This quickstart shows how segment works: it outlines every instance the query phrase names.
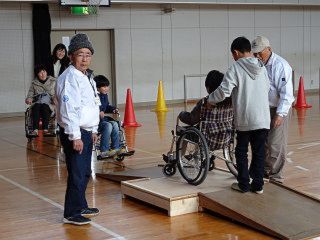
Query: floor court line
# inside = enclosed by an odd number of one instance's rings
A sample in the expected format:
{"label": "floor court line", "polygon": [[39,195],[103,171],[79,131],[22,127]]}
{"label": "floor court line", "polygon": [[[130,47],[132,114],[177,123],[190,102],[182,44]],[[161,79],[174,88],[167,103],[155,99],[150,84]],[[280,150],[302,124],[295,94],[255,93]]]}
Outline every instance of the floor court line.
{"label": "floor court line", "polygon": [[161,154],[159,154],[147,151],[137,148],[134,148],[134,149],[139,151],[142,152],[154,155],[154,156],[158,156],[161,157]]}
{"label": "floor court line", "polygon": [[[0,174],[0,179],[1,179],[23,190],[40,199],[51,204],[52,205],[62,210],[64,209],[63,206],[40,194],[8,178]],[[112,236],[113,238],[111,239],[124,240],[126,239],[122,236],[100,225],[94,222],[91,222],[91,225],[97,229],[103,232]]]}
{"label": "floor court line", "polygon": [[294,166],[297,168],[304,171],[308,171],[310,170],[301,166]]}
{"label": "floor court line", "polygon": [[57,164],[55,165],[40,166],[38,167],[23,167],[17,168],[5,169],[1,169],[0,172],[16,171],[17,170],[28,170],[32,169],[35,170],[37,169],[48,168],[60,166]]}

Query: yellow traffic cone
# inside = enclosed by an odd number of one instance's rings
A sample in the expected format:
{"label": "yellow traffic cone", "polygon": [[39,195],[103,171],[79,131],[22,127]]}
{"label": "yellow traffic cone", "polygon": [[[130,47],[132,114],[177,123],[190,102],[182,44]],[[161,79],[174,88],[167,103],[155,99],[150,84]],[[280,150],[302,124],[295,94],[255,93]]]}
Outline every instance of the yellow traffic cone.
{"label": "yellow traffic cone", "polygon": [[162,81],[161,80],[159,81],[158,90],[157,101],[156,108],[151,111],[160,112],[164,112],[168,111],[168,109],[166,105],[164,96],[163,89]]}

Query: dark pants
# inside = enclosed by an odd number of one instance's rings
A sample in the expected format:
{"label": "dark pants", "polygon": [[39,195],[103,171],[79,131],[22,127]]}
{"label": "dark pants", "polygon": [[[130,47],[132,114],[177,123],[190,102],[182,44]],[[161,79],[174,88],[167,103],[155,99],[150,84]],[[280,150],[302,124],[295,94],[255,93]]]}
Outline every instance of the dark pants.
{"label": "dark pants", "polygon": [[33,125],[33,129],[39,129],[39,125],[40,117],[42,118],[42,129],[48,129],[49,121],[51,113],[51,109],[50,109],[49,105],[42,103],[35,103],[32,107],[32,115]]}
{"label": "dark pants", "polygon": [[[237,143],[235,153],[238,171],[238,176],[237,178],[240,189],[244,191],[250,191],[250,176],[252,179],[251,188],[254,192],[262,189],[264,184],[263,179],[264,170],[265,152],[265,143],[267,138],[268,130],[266,129],[257,129],[259,130],[245,131],[237,131]],[[250,172],[248,169],[248,146],[250,142],[252,153],[252,158],[250,166]]]}
{"label": "dark pants", "polygon": [[83,150],[81,154],[73,149],[73,142],[68,139],[68,135],[64,133],[64,129],[61,127],[60,133],[60,137],[66,158],[66,162],[68,173],[67,187],[66,191],[65,200],[64,217],[69,217],[80,216],[81,210],[88,207],[87,202],[85,197],[85,193],[91,174],[91,161],[93,141],[92,140],[92,133],[85,130],[81,129],[81,139],[83,142]]}

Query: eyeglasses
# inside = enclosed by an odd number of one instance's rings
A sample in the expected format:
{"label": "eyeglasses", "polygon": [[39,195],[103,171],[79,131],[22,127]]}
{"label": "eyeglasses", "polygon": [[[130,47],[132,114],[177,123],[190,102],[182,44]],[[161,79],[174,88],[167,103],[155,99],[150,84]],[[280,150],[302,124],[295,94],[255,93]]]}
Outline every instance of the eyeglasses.
{"label": "eyeglasses", "polygon": [[92,54],[78,53],[80,54],[76,54],[76,57],[79,58],[86,59],[87,58],[91,58],[92,56]]}
{"label": "eyeglasses", "polygon": [[268,48],[266,48],[261,51],[257,53],[254,53],[254,56],[257,57],[259,56],[260,58],[263,54],[263,52]]}

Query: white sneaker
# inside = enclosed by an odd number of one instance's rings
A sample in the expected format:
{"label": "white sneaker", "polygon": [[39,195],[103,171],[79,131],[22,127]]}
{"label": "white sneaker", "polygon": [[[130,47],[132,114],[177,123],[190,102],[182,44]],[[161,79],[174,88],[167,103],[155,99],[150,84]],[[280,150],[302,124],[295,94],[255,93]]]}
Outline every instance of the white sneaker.
{"label": "white sneaker", "polygon": [[256,191],[254,191],[254,193],[259,194],[263,194],[263,189]]}

